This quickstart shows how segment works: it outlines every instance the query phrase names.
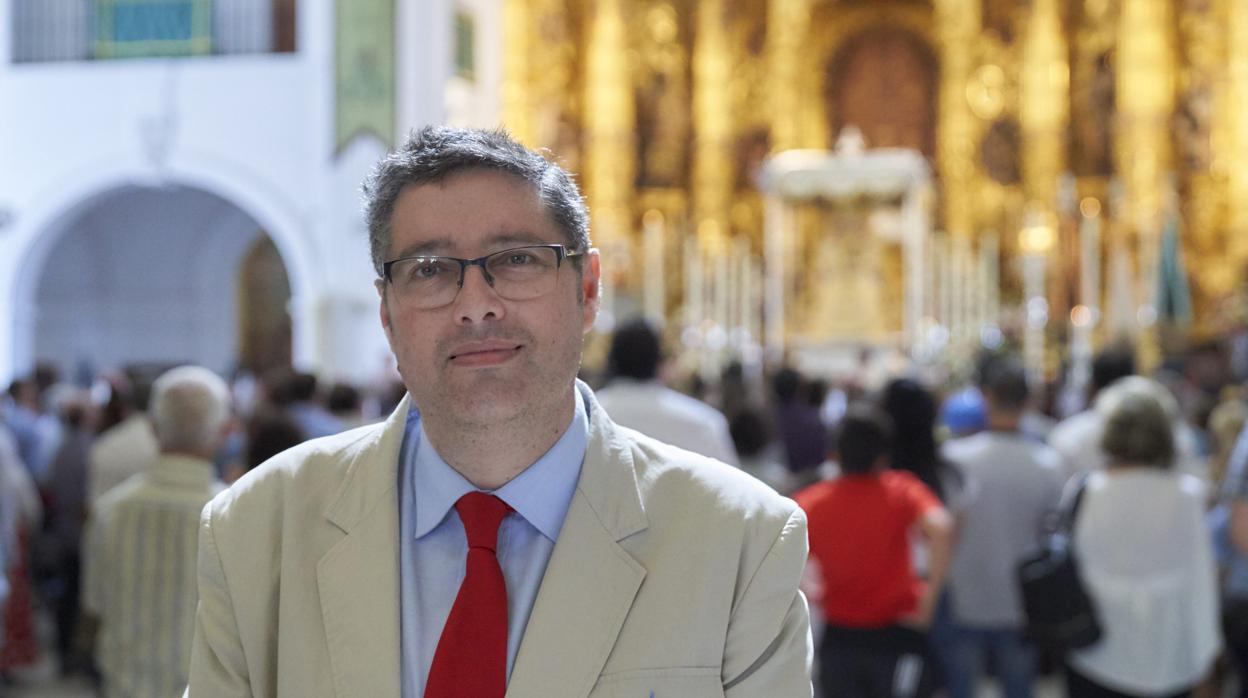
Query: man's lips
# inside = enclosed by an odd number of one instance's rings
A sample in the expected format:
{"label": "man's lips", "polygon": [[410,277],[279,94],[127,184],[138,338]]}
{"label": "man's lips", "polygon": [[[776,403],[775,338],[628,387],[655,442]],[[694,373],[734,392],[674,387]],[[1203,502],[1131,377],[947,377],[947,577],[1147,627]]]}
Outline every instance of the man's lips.
{"label": "man's lips", "polygon": [[465,344],[458,347],[451,353],[449,359],[453,364],[463,366],[489,366],[503,363],[518,353],[523,346],[512,342],[505,342],[493,341],[489,342]]}

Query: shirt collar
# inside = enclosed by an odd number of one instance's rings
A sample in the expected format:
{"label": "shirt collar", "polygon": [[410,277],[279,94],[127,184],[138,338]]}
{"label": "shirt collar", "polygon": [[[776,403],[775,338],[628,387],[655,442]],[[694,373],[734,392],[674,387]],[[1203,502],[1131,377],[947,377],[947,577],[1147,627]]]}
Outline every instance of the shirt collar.
{"label": "shirt collar", "polygon": [[[571,422],[561,437],[542,457],[501,488],[492,492],[504,501],[544,536],[554,542],[557,538],[574,492],[588,444],[588,411],[579,390],[574,390],[575,408]],[[477,488],[446,463],[429,441],[415,409],[409,413],[407,428],[410,434],[415,426],[414,422],[419,423],[419,439],[412,465],[414,473],[412,484],[415,503],[415,538],[422,538],[442,522],[459,498]]]}
{"label": "shirt collar", "polygon": [[205,486],[211,484],[216,478],[216,473],[213,464],[208,460],[175,454],[160,454],[151,467],[150,473],[152,478],[159,482],[175,485],[194,486]]}

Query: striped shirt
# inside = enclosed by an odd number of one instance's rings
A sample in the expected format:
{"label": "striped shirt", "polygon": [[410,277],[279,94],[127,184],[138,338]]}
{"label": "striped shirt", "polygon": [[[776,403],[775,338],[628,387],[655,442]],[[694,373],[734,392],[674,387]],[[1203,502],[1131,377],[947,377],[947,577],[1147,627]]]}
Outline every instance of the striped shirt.
{"label": "striped shirt", "polygon": [[161,455],[150,471],[135,476],[108,492],[95,504],[84,547],[82,598],[84,610],[100,619],[95,651],[106,697],[163,698],[181,694],[186,686],[197,599],[196,572],[199,514],[206,503],[223,488],[209,462],[183,456]]}

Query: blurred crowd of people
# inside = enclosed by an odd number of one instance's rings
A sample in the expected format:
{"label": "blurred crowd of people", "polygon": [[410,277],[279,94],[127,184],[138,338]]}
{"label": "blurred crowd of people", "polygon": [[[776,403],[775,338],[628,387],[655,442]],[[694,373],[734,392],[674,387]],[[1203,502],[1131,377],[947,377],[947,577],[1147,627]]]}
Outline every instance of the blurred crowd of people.
{"label": "blurred crowd of people", "polygon": [[[1004,351],[983,355],[965,381],[932,385],[906,374],[868,385],[864,373],[814,377],[788,365],[764,375],[733,363],[713,382],[675,375],[658,331],[642,320],[618,326],[602,373],[583,372],[614,422],[742,469],[796,500],[808,515],[811,558],[804,583],[818,639],[816,692],[826,696],[974,696],[987,675],[996,675],[1007,698],[1030,697],[1040,671],[1059,666],[1071,696],[1213,694],[1222,678],[1248,675],[1248,407],[1223,349],[1209,345],[1152,376],[1139,376],[1129,351],[1111,348],[1096,357],[1086,389],[1072,399],[1069,388],[1035,385],[1017,359]],[[11,682],[41,660],[37,615],[54,619],[53,653],[62,672],[92,676],[108,695],[139,695],[183,684],[193,622],[198,512],[212,495],[270,457],[298,443],[381,419],[403,399],[401,383],[366,390],[343,383],[325,387],[312,375],[286,370],[225,381],[205,369],[184,367],[165,372],[131,370],[73,382],[44,367],[11,383],[0,407],[0,673]],[[1016,564],[1051,528],[1074,491],[1080,493],[1072,540],[1105,633],[1099,643],[1058,658],[1031,644],[1015,578]]]}
{"label": "blurred crowd of people", "polygon": [[[400,383],[367,391],[343,382],[324,387],[313,374],[277,369],[258,378],[242,372],[228,383],[205,368],[184,367],[162,372],[145,367],[74,381],[64,381],[53,367],[43,366],[11,383],[0,405],[0,608],[0,673],[6,682],[23,682],[47,673],[78,674],[109,688],[104,695],[169,695],[179,681],[184,686],[195,600],[195,562],[199,511],[214,494],[268,458],[303,441],[363,425],[392,410],[404,394]],[[52,633],[40,632],[39,618],[51,619]]]}
{"label": "blurred crowd of people", "polygon": [[[799,502],[808,515],[811,558],[805,586],[818,639],[817,696],[921,696],[943,691],[954,698],[974,696],[993,675],[1007,698],[1031,696],[1041,671],[1058,670],[1069,696],[1214,695],[1235,680],[1247,696],[1248,628],[1248,407],[1233,369],[1230,346],[1202,345],[1149,376],[1139,375],[1130,350],[1112,346],[1095,357],[1086,380],[1038,386],[1013,353],[985,352],[963,380],[924,381],[913,370],[872,382],[866,369],[839,376],[806,375],[793,365],[755,376],[732,364],[714,385],[695,375],[683,381],[663,366],[656,330],[635,322],[619,330],[600,394],[627,393],[632,404],[618,413],[607,396],[602,403],[618,423],[738,465]],[[1077,492],[1072,538],[1082,577],[1101,623],[1104,636],[1092,646],[1061,654],[1031,642],[1017,582],[1017,566],[1054,528]],[[703,430],[668,415],[674,387],[705,402],[681,410],[702,415]],[[619,357],[637,357],[639,344],[646,344],[644,372]],[[722,455],[720,428],[726,425],[735,453]]]}

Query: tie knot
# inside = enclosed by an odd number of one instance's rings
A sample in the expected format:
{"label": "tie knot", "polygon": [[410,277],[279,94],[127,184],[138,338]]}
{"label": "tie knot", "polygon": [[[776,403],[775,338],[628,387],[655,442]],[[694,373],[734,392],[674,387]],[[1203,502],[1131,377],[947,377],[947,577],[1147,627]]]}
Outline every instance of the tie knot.
{"label": "tie knot", "polygon": [[496,496],[475,491],[464,495],[456,502],[455,507],[465,527],[469,548],[485,548],[492,552],[496,550],[498,530],[502,521],[512,508]]}

